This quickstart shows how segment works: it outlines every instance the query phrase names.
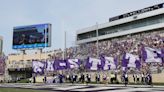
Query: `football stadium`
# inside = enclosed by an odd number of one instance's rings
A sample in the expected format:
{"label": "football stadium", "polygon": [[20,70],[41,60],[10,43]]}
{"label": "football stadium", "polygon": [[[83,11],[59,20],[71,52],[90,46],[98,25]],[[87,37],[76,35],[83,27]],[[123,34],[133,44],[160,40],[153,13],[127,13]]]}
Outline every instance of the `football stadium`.
{"label": "football stadium", "polygon": [[[89,27],[80,29],[76,31],[76,46],[69,47],[64,49],[53,49],[48,51],[44,51],[45,48],[51,47],[52,41],[51,37],[52,25],[51,23],[28,25],[20,26],[13,27],[13,38],[12,49],[20,51],[22,53],[14,53],[4,56],[2,52],[3,39],[0,36],[0,51],[1,55],[0,62],[0,83],[19,83],[48,84],[50,85],[62,83],[78,85],[87,84],[125,84],[125,86],[129,84],[132,85],[146,85],[159,84],[163,85],[164,81],[164,25],[164,2],[156,5],[146,7],[142,9],[130,12],[109,18],[108,22],[100,24],[96,23]],[[37,50],[34,54],[25,53],[32,50]],[[29,88],[24,84],[22,84],[24,88]],[[77,88],[73,91],[77,92],[79,88]],[[13,88],[13,84],[9,86]],[[106,90],[98,90],[101,91],[108,91]],[[1,87],[6,87],[5,85],[3,86]]]}

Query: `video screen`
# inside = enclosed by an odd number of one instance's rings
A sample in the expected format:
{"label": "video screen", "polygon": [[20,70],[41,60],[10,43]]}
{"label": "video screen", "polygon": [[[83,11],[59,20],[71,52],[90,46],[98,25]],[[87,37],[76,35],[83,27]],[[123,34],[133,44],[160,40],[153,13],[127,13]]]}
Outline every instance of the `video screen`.
{"label": "video screen", "polygon": [[13,36],[13,49],[20,49],[33,48],[48,47],[50,46],[50,35],[51,25],[49,24],[39,24],[37,25],[24,26],[18,27],[14,27]]}

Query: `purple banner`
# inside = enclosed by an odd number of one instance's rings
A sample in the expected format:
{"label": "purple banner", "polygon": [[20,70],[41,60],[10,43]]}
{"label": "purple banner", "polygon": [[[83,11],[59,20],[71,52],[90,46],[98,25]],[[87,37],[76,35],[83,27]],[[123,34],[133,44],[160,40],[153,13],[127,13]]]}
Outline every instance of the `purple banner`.
{"label": "purple banner", "polygon": [[117,69],[117,59],[112,57],[105,57],[105,63],[103,67],[103,70],[112,70]]}
{"label": "purple banner", "polygon": [[85,67],[90,70],[100,70],[102,65],[102,63],[100,59],[93,58],[89,57],[87,60]]}
{"label": "purple banner", "polygon": [[148,47],[144,47],[142,50],[142,54],[143,60],[147,63],[160,63],[164,62],[163,60],[164,56],[164,52],[163,49],[155,49]]}
{"label": "purple banner", "polygon": [[67,61],[65,60],[58,60],[54,61],[54,69],[56,70],[60,70],[67,69]]}
{"label": "purple banner", "polygon": [[139,57],[136,55],[131,54],[129,53],[125,53],[122,60],[122,65],[123,71],[126,71],[128,67],[129,68],[135,68],[140,69],[140,65],[141,66]]}
{"label": "purple banner", "polygon": [[32,63],[33,72],[38,74],[42,74],[40,75],[44,74],[45,63],[41,61],[33,60]]}
{"label": "purple banner", "polygon": [[67,62],[67,68],[71,69],[75,68],[79,68],[81,63],[80,64],[80,60],[78,59],[68,59]]}
{"label": "purple banner", "polygon": [[46,63],[46,71],[51,72],[53,72],[55,70],[54,65],[55,67],[54,63],[55,65],[54,60],[49,60],[47,61],[46,61],[45,65]]}

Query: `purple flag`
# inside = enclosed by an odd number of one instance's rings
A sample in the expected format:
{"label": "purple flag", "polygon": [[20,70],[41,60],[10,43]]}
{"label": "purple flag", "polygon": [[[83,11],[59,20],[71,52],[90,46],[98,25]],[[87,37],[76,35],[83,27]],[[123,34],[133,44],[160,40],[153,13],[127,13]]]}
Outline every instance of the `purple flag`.
{"label": "purple flag", "polygon": [[151,63],[149,62],[153,63],[151,62],[158,63],[162,63],[163,61],[162,57],[163,59],[163,50],[161,49],[162,50],[158,49],[154,49],[149,47],[145,47],[145,50],[146,54],[145,52],[146,56],[145,54],[146,58],[144,58],[145,62],[149,63],[147,62]]}
{"label": "purple flag", "polygon": [[45,63],[40,61],[34,60],[33,59],[32,64],[33,72],[38,74],[42,74],[40,75],[44,74]]}
{"label": "purple flag", "polygon": [[103,70],[107,70],[116,69],[117,67],[117,59],[112,57],[102,57],[100,58],[102,63],[101,63],[103,67]]}
{"label": "purple flag", "polygon": [[68,59],[67,62],[67,68],[73,69],[74,68],[79,68],[81,63],[80,64],[80,60],[78,59]]}
{"label": "purple flag", "polygon": [[92,58],[89,57],[87,60],[86,64],[86,68],[90,70],[100,70],[101,62],[101,60],[100,59]]}
{"label": "purple flag", "polygon": [[47,71],[51,72],[55,70],[54,67],[54,60],[50,60],[46,61],[46,71]]}
{"label": "purple flag", "polygon": [[54,69],[56,70],[60,70],[67,69],[67,64],[66,60],[55,60],[54,63]]}
{"label": "purple flag", "polygon": [[[135,68],[140,69],[140,64],[141,66],[140,61],[140,60],[138,56],[137,55],[129,54],[131,53],[127,53],[125,54],[124,54],[123,58],[122,65],[124,68]],[[125,70],[126,70],[127,69],[125,69]]]}

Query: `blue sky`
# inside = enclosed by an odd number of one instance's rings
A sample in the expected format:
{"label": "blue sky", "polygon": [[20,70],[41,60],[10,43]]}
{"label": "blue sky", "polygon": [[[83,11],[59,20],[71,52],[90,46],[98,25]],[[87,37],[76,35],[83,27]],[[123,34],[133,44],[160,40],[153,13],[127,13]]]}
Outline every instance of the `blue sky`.
{"label": "blue sky", "polygon": [[96,22],[101,23],[108,22],[108,18],[125,13],[136,10],[140,9],[157,4],[163,2],[163,0],[0,0],[0,34],[4,39],[3,50],[5,54],[14,53],[18,51],[12,50],[12,41],[13,27],[18,26],[46,23],[51,23],[52,25],[52,47],[51,47],[46,50],[51,50],[61,48],[63,48],[64,40],[64,31],[67,31],[67,47],[69,47],[73,45],[75,45],[75,32],[79,29],[80,29],[91,26],[96,24]]}

